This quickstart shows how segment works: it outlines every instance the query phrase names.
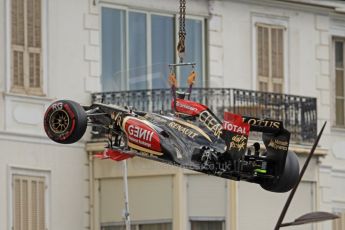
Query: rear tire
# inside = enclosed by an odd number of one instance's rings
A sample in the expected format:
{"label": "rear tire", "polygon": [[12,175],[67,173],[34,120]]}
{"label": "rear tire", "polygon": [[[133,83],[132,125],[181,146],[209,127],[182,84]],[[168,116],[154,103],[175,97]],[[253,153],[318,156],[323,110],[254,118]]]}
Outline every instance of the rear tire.
{"label": "rear tire", "polygon": [[264,181],[266,182],[260,184],[263,189],[273,192],[281,193],[286,192],[292,189],[297,183],[299,179],[299,164],[298,159],[295,153],[291,151],[288,151],[285,164],[284,170],[282,174],[277,180],[273,181]]}
{"label": "rear tire", "polygon": [[67,100],[59,100],[50,105],[46,111],[44,118],[44,128],[47,135],[50,139],[58,143],[65,144],[70,144],[76,142],[81,139],[84,134],[86,130],[87,124],[87,117],[84,109],[77,103],[73,101]]}

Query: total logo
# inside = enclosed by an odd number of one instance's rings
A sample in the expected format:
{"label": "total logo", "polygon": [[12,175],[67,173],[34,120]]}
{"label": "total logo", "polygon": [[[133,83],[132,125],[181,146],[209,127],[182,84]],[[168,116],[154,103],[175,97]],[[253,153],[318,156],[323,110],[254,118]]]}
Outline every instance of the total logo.
{"label": "total logo", "polygon": [[227,130],[231,132],[243,135],[249,136],[250,129],[250,125],[247,123],[243,122],[243,120],[242,116],[238,114],[234,114],[229,112],[224,112],[224,116],[223,127],[224,130]]}
{"label": "total logo", "polygon": [[249,130],[246,129],[246,127],[242,127],[238,125],[230,123],[231,122],[225,121],[223,123],[223,127],[224,129],[229,131],[232,132],[238,133],[240,134],[247,135]]}

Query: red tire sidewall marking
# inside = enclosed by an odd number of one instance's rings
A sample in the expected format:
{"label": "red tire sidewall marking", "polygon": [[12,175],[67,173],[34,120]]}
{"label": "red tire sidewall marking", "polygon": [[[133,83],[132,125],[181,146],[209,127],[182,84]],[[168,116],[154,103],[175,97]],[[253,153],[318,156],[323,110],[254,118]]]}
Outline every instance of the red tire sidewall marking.
{"label": "red tire sidewall marking", "polygon": [[[49,138],[59,141],[64,141],[69,137],[70,137],[75,130],[76,126],[75,116],[75,112],[72,109],[69,104],[62,102],[57,102],[53,104],[47,109],[47,110],[44,117],[44,127],[45,131]],[[68,131],[59,135],[55,134],[50,128],[50,126],[49,121],[52,114],[52,113],[56,111],[56,105],[60,103],[62,103],[62,108],[59,110],[62,110],[66,112],[70,121],[69,128],[68,126]]]}

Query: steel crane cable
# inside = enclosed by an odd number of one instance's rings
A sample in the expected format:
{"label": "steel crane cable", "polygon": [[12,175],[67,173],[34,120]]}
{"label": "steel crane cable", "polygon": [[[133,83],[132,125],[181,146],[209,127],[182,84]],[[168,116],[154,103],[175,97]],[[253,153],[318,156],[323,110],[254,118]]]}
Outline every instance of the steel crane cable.
{"label": "steel crane cable", "polygon": [[186,35],[185,24],[186,6],[186,0],[180,0],[179,19],[179,41],[177,47],[177,49],[178,55],[180,59],[180,63],[184,62],[183,61],[185,50],[185,41]]}

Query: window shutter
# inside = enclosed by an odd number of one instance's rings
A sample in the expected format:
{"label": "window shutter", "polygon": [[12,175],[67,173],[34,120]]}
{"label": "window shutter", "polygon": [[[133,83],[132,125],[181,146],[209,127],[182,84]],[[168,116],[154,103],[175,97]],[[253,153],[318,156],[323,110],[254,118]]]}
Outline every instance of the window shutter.
{"label": "window shutter", "polygon": [[26,176],[18,175],[14,175],[13,180],[14,181],[13,186],[13,230],[45,230],[45,184],[44,177]]}
{"label": "window shutter", "polygon": [[38,201],[37,197],[38,197],[37,185],[37,181],[32,181],[31,184],[31,197],[32,205],[31,209],[32,213],[32,218],[31,225],[32,229],[37,229],[38,223],[37,225],[38,215]]}
{"label": "window shutter", "polygon": [[24,58],[25,42],[24,13],[24,0],[12,0],[11,18],[12,28],[11,36],[12,36],[12,75],[12,83],[14,88],[24,88]]}
{"label": "window shutter", "polygon": [[335,111],[335,121],[336,125],[344,127],[345,123],[345,90],[345,64],[344,55],[345,51],[344,46],[345,43],[344,40],[335,40],[335,46],[334,44],[335,50],[335,106],[336,104]]}
{"label": "window shutter", "polygon": [[13,208],[14,222],[13,224],[14,230],[21,229],[21,222],[22,216],[21,212],[22,208],[21,197],[21,182],[19,178],[15,178],[14,180],[13,189]]}
{"label": "window shutter", "polygon": [[37,213],[38,219],[38,229],[43,230],[45,229],[45,193],[45,183],[42,179],[38,184],[38,215]]}
{"label": "window shutter", "polygon": [[12,26],[12,63],[11,67],[12,75],[12,88],[11,90],[17,93],[26,93],[38,95],[42,95],[42,39],[42,20],[42,0],[12,0],[11,20]]}
{"label": "window shutter", "polygon": [[29,228],[29,208],[28,185],[28,180],[24,179],[22,179],[22,188],[23,188],[21,196],[22,198],[22,204],[21,206],[23,215],[22,226],[22,230],[28,230]]}
{"label": "window shutter", "polygon": [[24,46],[24,33],[25,35],[24,26],[24,1],[22,0],[12,0],[11,20],[12,22],[12,44],[22,46]]}
{"label": "window shutter", "polygon": [[271,64],[272,72],[272,76],[273,92],[280,93],[282,93],[283,89],[283,71],[284,73],[283,66],[283,29],[279,28],[272,28],[271,31],[271,42],[272,40],[271,51],[272,62]]}
{"label": "window shutter", "polygon": [[268,45],[269,47],[268,38],[268,29],[267,27],[259,26],[257,27],[258,33],[258,60],[259,66],[258,64],[259,75],[268,77]]}
{"label": "window shutter", "polygon": [[284,45],[283,36],[284,28],[272,25],[260,24],[256,24],[257,36],[257,69],[258,89],[261,91],[272,91],[278,93],[283,93],[284,71]]}
{"label": "window shutter", "polygon": [[27,0],[27,32],[28,42],[29,64],[29,88],[39,89],[41,86],[41,0]]}

